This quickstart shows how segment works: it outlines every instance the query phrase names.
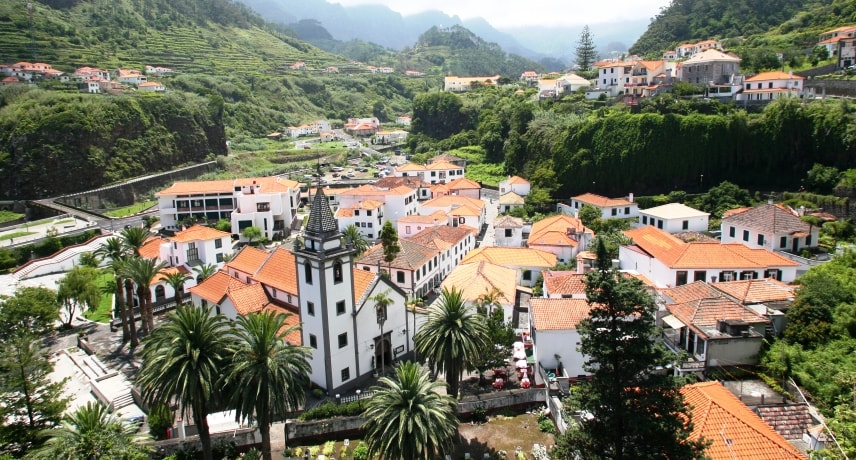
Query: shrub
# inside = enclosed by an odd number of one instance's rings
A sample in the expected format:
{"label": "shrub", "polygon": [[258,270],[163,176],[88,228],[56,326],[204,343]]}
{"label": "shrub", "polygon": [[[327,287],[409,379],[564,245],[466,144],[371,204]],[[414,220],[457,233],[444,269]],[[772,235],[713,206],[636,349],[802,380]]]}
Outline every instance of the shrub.
{"label": "shrub", "polygon": [[312,390],[313,397],[314,396],[319,399],[324,397],[325,396],[325,392],[321,389],[320,388],[316,388]]}
{"label": "shrub", "polygon": [[298,419],[306,421],[307,420],[318,420],[336,417],[355,416],[362,413],[362,407],[359,401],[355,401],[345,404],[337,404],[333,402],[328,402],[314,408],[306,411],[301,414]]}
{"label": "shrub", "polygon": [[542,432],[550,434],[554,434],[556,433],[556,429],[552,421],[548,419],[539,422],[539,428]]}
{"label": "shrub", "polygon": [[339,456],[340,459],[344,459],[348,457],[348,446],[343,445],[342,447],[341,445]]}
{"label": "shrub", "polygon": [[321,452],[324,456],[329,457],[334,453],[335,445],[335,441],[328,441],[323,445],[322,452]]}
{"label": "shrub", "polygon": [[353,451],[353,460],[368,460],[368,449],[365,443],[361,442]]}
{"label": "shrub", "polygon": [[166,404],[158,404],[153,406],[148,416],[149,433],[157,440],[161,440],[166,438],[166,429],[172,426],[173,418],[173,413]]}
{"label": "shrub", "polygon": [[262,458],[261,452],[255,448],[252,448],[240,457],[243,460],[261,460]]}
{"label": "shrub", "polygon": [[484,406],[479,406],[474,409],[472,416],[472,420],[478,423],[485,423],[487,420],[487,412]]}

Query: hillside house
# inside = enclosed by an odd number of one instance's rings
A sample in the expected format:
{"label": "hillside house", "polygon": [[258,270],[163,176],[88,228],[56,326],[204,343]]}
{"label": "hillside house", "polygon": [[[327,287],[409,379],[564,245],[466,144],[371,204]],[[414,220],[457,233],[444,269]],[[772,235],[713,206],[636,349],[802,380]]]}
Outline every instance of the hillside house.
{"label": "hillside house", "polygon": [[446,76],[444,79],[444,91],[457,92],[462,92],[469,91],[475,85],[491,86],[496,85],[501,75],[498,74],[493,76],[462,77],[454,76]]}
{"label": "hillside house", "polygon": [[812,97],[813,89],[810,94],[807,93],[808,89],[804,88],[804,77],[795,75],[791,72],[773,71],[771,72],[763,72],[753,76],[744,79],[744,89],[737,96],[737,101],[753,101],[757,102],[766,101],[770,101],[784,97]]}
{"label": "hillside house", "polygon": [[152,75],[160,77],[165,76],[169,76],[174,75],[175,72],[172,68],[157,66],[146,65],[145,70],[146,75]]}
{"label": "hillside house", "polygon": [[540,73],[533,71],[529,70],[523,72],[520,77],[519,80],[524,82],[529,83],[537,82],[540,77]]}
{"label": "hillside house", "polygon": [[397,231],[400,238],[407,238],[411,237],[425,229],[444,226],[450,226],[451,221],[448,215],[443,211],[437,211],[428,215],[414,214],[409,216],[405,216],[397,220]]}
{"label": "hillside house", "polygon": [[462,263],[471,263],[483,261],[515,270],[517,274],[516,284],[528,287],[534,286],[543,272],[556,266],[557,262],[556,256],[547,252],[530,248],[511,248],[495,246],[481,247],[472,251],[463,258]]}
{"label": "hillside house", "polygon": [[138,84],[137,87],[139,91],[150,92],[166,92],[166,88],[162,83],[152,81],[149,81]]}
{"label": "hillside house", "polygon": [[585,251],[594,235],[592,230],[584,226],[580,220],[574,217],[561,214],[540,220],[532,225],[531,232],[527,240],[527,247],[537,249],[550,253],[556,256],[560,263],[570,263],[580,251]]}
{"label": "hillside house", "polygon": [[636,62],[628,61],[621,61],[619,62],[601,62],[594,64],[597,71],[596,87],[607,92],[609,97],[615,97],[625,92],[625,85],[630,84],[631,82],[632,71]]}
{"label": "hillside house", "polygon": [[820,41],[816,44],[827,49],[829,56],[836,58],[836,68],[840,70],[856,64],[856,25],[848,25],[825,31],[820,36]]}
{"label": "hillside house", "polygon": [[384,206],[382,215],[376,227],[373,225],[374,232],[368,232],[375,234],[370,238],[376,238],[385,222],[390,220],[395,226],[398,219],[417,213],[417,190],[404,186],[399,186],[394,188],[382,187],[370,184],[366,184],[355,188],[350,188],[338,193],[337,196],[340,208],[349,208],[356,209],[361,202],[372,201],[382,202]]}
{"label": "hillside house", "polygon": [[430,191],[431,191],[432,198],[448,195],[469,197],[477,199],[481,199],[481,186],[478,182],[462,177],[461,177],[444,184],[437,184],[431,187]]}
{"label": "hillside house", "polygon": [[459,178],[464,177],[464,167],[444,161],[438,161],[425,165],[421,165],[414,163],[409,163],[396,167],[392,174],[397,177],[403,177],[408,176],[417,177],[421,180],[434,185],[440,183],[447,183]]}
{"label": "hillside house", "polygon": [[709,219],[709,213],[703,212],[679,203],[671,203],[647,209],[639,210],[639,221],[634,225],[652,225],[671,234],[691,231],[694,232],[704,232],[708,231]]}
{"label": "hillside house", "polygon": [[402,115],[397,117],[396,118],[395,123],[401,125],[406,126],[410,126],[412,122],[412,118],[408,115]]}
{"label": "hillside house", "polygon": [[610,198],[590,193],[586,193],[571,198],[571,203],[569,207],[564,205],[560,206],[560,211],[565,214],[571,215],[578,217],[579,210],[585,205],[589,205],[594,207],[601,211],[601,219],[605,220],[612,218],[635,219],[639,216],[638,204],[634,202],[634,196],[631,192],[627,198]]}
{"label": "hillside house", "polygon": [[371,143],[376,144],[384,145],[391,144],[398,144],[406,142],[409,132],[402,130],[394,130],[392,131],[378,131],[374,136]]}
{"label": "hillside house", "polygon": [[344,231],[348,226],[353,225],[359,230],[359,233],[369,240],[374,240],[380,236],[384,214],[384,202],[375,200],[365,200],[356,203],[349,207],[341,206],[335,211],[335,216],[339,224],[339,230]]}
{"label": "hillside house", "polygon": [[580,343],[580,335],[577,329],[579,322],[590,316],[591,307],[585,298],[530,298],[529,303],[530,312],[529,321],[530,333],[534,346],[533,352],[535,364],[535,385],[546,383],[544,378],[549,371],[557,378],[568,378],[583,379],[586,374],[584,367],[586,357],[574,346],[568,345]]}
{"label": "hillside house", "polygon": [[504,267],[482,260],[478,262],[458,264],[443,281],[440,288],[449,290],[454,289],[461,292],[464,300],[471,304],[475,304],[487,293],[498,292],[498,301],[504,313],[505,321],[512,321],[514,310],[517,300],[517,274],[516,270]]}
{"label": "hillside house", "polygon": [[529,181],[518,176],[508,176],[507,178],[499,183],[499,195],[501,196],[507,193],[512,192],[522,197],[524,197],[528,195],[531,189],[531,185]]}
{"label": "hillside house", "polygon": [[802,221],[795,211],[782,205],[766,203],[752,208],[741,208],[728,211],[723,215],[721,226],[721,240],[725,243],[737,242],[752,248],[762,248],[771,251],[786,251],[798,255],[802,250],[818,248],[819,240],[819,228]]}
{"label": "hillside house", "polygon": [[479,231],[485,223],[486,215],[486,203],[479,199],[463,196],[445,195],[424,202],[419,205],[418,212],[422,215],[431,215],[438,211],[446,213],[452,223],[452,226],[467,226]]}
{"label": "hillside house", "polygon": [[368,118],[349,118],[344,126],[344,130],[348,133],[354,136],[367,137],[374,135],[380,130],[380,121],[375,117],[370,117]]}
{"label": "hillside house", "polygon": [[741,59],[735,56],[723,52],[716,49],[711,48],[694,55],[682,63],[681,69],[681,81],[699,85],[708,86],[726,84],[733,82],[735,76],[740,74],[739,66]]}
{"label": "hillside house", "polygon": [[[522,219],[510,216],[500,216],[494,221],[495,239],[495,245],[499,247],[523,247],[524,237],[524,223]],[[530,229],[531,232],[531,224]]]}

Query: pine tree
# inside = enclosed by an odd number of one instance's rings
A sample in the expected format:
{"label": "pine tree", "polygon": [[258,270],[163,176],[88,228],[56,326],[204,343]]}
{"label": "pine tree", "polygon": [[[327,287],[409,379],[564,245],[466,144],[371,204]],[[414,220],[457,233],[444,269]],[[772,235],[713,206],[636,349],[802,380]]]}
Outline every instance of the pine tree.
{"label": "pine tree", "polygon": [[592,66],[597,59],[597,54],[590,28],[587,24],[581,32],[576,49],[576,58],[575,62],[579,70],[586,71],[590,70]]}
{"label": "pine tree", "polygon": [[380,234],[380,238],[383,251],[383,260],[388,263],[388,275],[391,280],[391,264],[398,255],[401,250],[397,231],[390,221],[386,221],[383,226]]}
{"label": "pine tree", "polygon": [[611,264],[603,242],[597,244],[598,269],[589,273],[586,280],[587,294],[591,308],[590,316],[581,322],[578,329],[581,337],[580,351],[586,356],[585,370],[592,375],[592,379],[576,388],[570,404],[591,415],[560,437],[554,458],[576,458],[617,460],[647,458],[673,458],[690,459],[703,458],[704,442],[688,440],[692,428],[691,417],[679,391],[679,381],[673,376],[658,371],[675,359],[655,338],[654,314],[656,307],[651,296],[639,280],[622,276]]}

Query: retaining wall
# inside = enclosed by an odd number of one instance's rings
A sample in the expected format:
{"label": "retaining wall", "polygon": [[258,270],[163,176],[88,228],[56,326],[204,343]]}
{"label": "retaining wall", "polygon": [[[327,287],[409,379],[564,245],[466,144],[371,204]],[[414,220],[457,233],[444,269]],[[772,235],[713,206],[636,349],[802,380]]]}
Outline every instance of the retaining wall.
{"label": "retaining wall", "polygon": [[841,96],[845,97],[856,98],[856,80],[837,80],[815,79],[807,79],[805,82],[805,88],[813,88],[816,96]]}

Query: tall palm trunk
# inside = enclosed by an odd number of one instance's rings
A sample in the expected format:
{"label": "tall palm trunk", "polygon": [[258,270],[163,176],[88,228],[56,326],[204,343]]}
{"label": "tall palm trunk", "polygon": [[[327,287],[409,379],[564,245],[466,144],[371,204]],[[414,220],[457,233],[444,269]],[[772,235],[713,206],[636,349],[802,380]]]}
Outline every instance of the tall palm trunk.
{"label": "tall palm trunk", "polygon": [[122,277],[117,274],[114,279],[116,285],[115,300],[115,313],[120,316],[122,324],[123,336],[123,343],[124,343],[130,340],[130,334],[127,316],[125,310],[124,290]]}
{"label": "tall palm trunk", "polygon": [[154,328],[153,311],[153,307],[151,291],[150,287],[147,286],[144,293],[145,298],[146,302],[146,312],[147,328],[150,333]]}
{"label": "tall palm trunk", "polygon": [[146,336],[151,332],[148,328],[148,324],[146,316],[145,296],[144,292],[144,288],[142,285],[138,285],[136,291],[140,310],[141,322],[141,331],[142,335]]}
{"label": "tall palm trunk", "polygon": [[125,295],[126,307],[124,313],[125,313],[128,323],[131,340],[131,346],[136,347],[139,343],[139,339],[136,327],[135,315],[133,309],[133,283],[130,278],[126,278],[124,282],[126,297]]}
{"label": "tall palm trunk", "polygon": [[210,460],[213,458],[212,453],[210,430],[207,420],[207,412],[205,403],[200,403],[198,404],[193,404],[193,415],[197,428],[202,446],[203,460]]}
{"label": "tall palm trunk", "polygon": [[[266,409],[262,409],[258,414],[259,414],[257,419],[258,425],[262,439],[262,458],[265,460],[272,460],[270,429],[271,420],[270,411]],[[263,413],[268,414],[263,416]],[[286,430],[287,432],[287,425]]]}

